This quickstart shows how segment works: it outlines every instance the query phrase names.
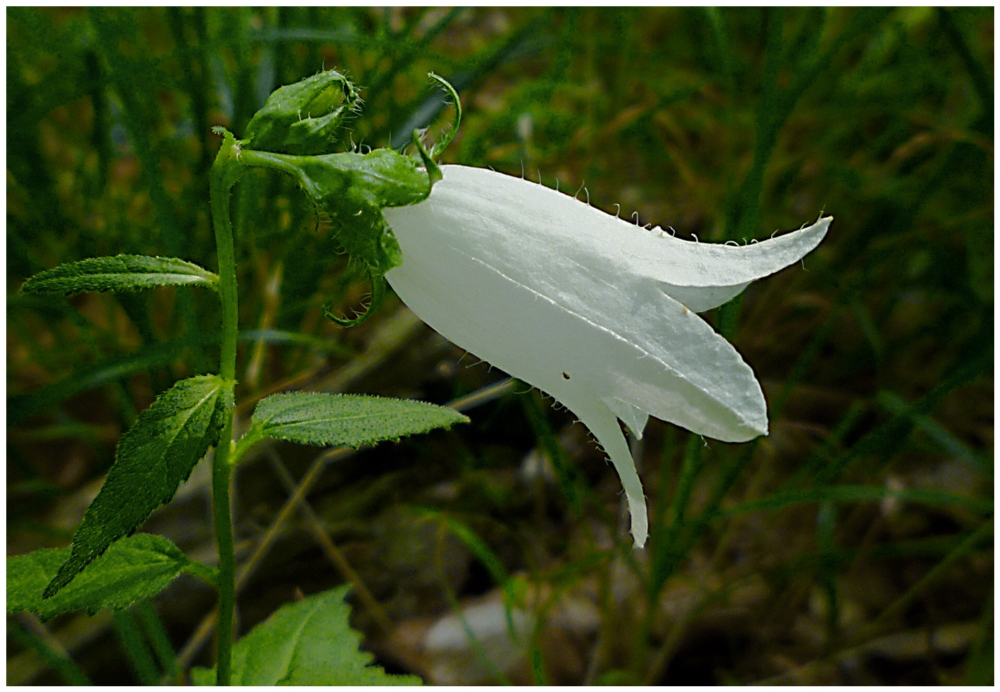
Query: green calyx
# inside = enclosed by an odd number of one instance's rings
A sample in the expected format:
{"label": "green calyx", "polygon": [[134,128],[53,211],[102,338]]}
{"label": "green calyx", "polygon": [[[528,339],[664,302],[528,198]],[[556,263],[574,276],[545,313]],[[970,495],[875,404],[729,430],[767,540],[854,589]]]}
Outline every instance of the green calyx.
{"label": "green calyx", "polygon": [[402,254],[381,213],[383,208],[412,205],[425,200],[430,193],[431,183],[427,172],[419,167],[416,160],[389,149],[377,149],[365,155],[349,152],[319,156],[294,156],[264,152],[242,151],[240,163],[280,170],[293,176],[301,188],[316,204],[322,217],[331,223],[344,250],[370,273],[383,274],[402,263]]}
{"label": "green calyx", "polygon": [[415,130],[412,137],[418,157],[408,156],[391,149],[377,149],[365,154],[356,152],[326,153],[345,117],[356,111],[361,101],[356,88],[338,72],[331,70],[276,90],[249,123],[246,138],[235,145],[235,158],[241,168],[256,166],[278,170],[291,175],[315,203],[322,217],[331,223],[341,246],[362,269],[372,283],[371,301],[364,313],[355,319],[336,317],[328,307],[324,309],[326,316],[344,327],[360,325],[380,306],[385,292],[385,273],[403,262],[402,252],[381,211],[386,208],[413,205],[428,199],[434,184],[443,178],[435,159],[453,139],[460,125],[461,107],[457,93],[447,81],[433,73],[429,75],[454,98],[456,114],[450,131],[428,152]]}

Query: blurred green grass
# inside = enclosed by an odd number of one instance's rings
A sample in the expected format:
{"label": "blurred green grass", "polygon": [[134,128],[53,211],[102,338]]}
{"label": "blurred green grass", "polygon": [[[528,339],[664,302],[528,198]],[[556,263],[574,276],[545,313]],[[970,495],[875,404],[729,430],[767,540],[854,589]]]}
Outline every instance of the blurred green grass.
{"label": "blurred green grass", "polygon": [[[306,8],[7,9],[7,260],[8,554],[67,542],[86,500],[111,462],[117,436],[174,378],[211,370],[218,355],[214,298],[184,289],[42,301],[15,292],[28,275],[62,262],[120,252],[176,255],[215,269],[206,176],[217,145],[211,125],[241,130],[271,90],[328,66],[347,71],[363,89],[366,107],[341,144],[402,145],[413,127],[448,121],[425,73],[432,70],[454,82],[467,114],[445,161],[492,168],[588,196],[594,206],[706,240],[756,240],[833,213],[832,234],[803,263],[761,283],[706,317],[734,343],[762,380],[771,411],[771,436],[742,446],[708,442],[655,420],[639,450],[654,523],[649,548],[634,554],[620,525],[617,479],[566,413],[517,388],[477,406],[470,427],[373,450],[324,468],[307,497],[319,521],[378,603],[358,606],[356,619],[383,660],[427,674],[379,630],[380,610],[395,624],[443,614],[472,596],[526,581],[548,595],[536,609],[541,623],[525,645],[526,682],[913,684],[992,682],[993,328],[993,9],[378,9]],[[302,386],[418,397],[442,403],[476,391],[501,377],[387,307],[362,328],[342,331],[322,319],[321,305],[333,299],[348,311],[366,291],[294,185],[262,173],[241,181],[234,206],[241,299],[240,399]],[[9,621],[8,683],[90,679],[106,685],[156,677],[148,640],[166,671],[173,665],[163,646],[183,649],[212,598],[184,582],[158,600],[159,624],[145,608],[114,620],[62,618],[49,625],[80,667],[71,670],[35,622]],[[240,595],[246,629],[289,599],[345,580],[303,520],[273,523],[287,497],[268,466],[254,461],[237,479],[237,530],[248,556],[272,532],[277,538]],[[601,624],[578,638],[583,665],[559,667],[540,630],[561,593],[588,587]],[[155,527],[192,550],[207,550],[209,529],[197,483]],[[269,457],[300,479],[316,461],[306,450],[276,446]],[[959,642],[911,651],[901,637],[947,631]],[[115,626],[125,649],[101,645]]]}

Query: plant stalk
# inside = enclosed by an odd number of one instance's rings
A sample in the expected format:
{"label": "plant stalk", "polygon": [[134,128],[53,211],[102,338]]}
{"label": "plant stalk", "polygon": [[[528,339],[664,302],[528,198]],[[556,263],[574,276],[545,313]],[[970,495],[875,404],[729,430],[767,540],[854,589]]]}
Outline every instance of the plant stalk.
{"label": "plant stalk", "polygon": [[[216,240],[219,269],[219,290],[222,308],[222,336],[220,362],[220,375],[228,382],[235,384],[236,354],[238,327],[238,298],[233,233],[229,211],[230,191],[242,171],[236,160],[239,152],[238,145],[232,135],[226,131],[223,143],[212,169],[210,179],[211,209]],[[219,557],[218,579],[219,615],[217,622],[217,686],[230,686],[235,602],[235,566],[234,543],[230,496],[233,411],[229,412],[214,455],[212,480],[213,492],[213,510]]]}

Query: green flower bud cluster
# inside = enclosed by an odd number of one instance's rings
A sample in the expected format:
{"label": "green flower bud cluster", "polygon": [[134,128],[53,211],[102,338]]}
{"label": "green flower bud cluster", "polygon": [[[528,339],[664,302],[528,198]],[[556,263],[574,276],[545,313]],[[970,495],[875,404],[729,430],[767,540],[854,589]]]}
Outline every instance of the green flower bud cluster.
{"label": "green flower bud cluster", "polygon": [[451,129],[429,154],[414,131],[413,140],[418,157],[408,156],[391,149],[378,149],[365,154],[357,152],[329,153],[338,131],[348,116],[360,110],[360,91],[339,72],[329,70],[276,90],[248,125],[246,136],[238,145],[234,158],[243,167],[263,167],[283,171],[293,177],[331,223],[341,246],[366,273],[372,284],[372,300],[365,313],[355,320],[340,319],[326,309],[327,316],[345,327],[360,324],[377,309],[384,293],[384,274],[403,262],[402,252],[382,213],[384,208],[414,205],[428,198],[433,184],[442,178],[434,159],[454,137],[462,116],[458,97],[451,85],[437,75],[430,74],[455,100],[456,116]]}

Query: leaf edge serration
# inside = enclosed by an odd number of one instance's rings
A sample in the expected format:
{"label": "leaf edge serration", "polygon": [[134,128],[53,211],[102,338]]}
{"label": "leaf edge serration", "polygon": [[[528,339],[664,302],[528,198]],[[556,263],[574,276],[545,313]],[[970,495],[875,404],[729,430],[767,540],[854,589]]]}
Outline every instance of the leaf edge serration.
{"label": "leaf edge serration", "polygon": [[[70,296],[85,292],[136,292],[160,286],[205,286],[217,291],[218,276],[198,265],[178,258],[144,255],[120,254],[113,256],[99,256],[62,264],[34,275],[25,280],[20,289],[21,293],[28,295],[57,295]],[[114,281],[97,282],[97,276],[152,276],[157,274],[161,276],[188,277],[182,280],[121,282],[116,285]],[[187,270],[170,273],[169,266],[153,267],[158,262],[171,263],[174,270]],[[93,272],[95,268],[106,269],[104,274]],[[130,271],[129,262],[135,263],[135,271]],[[114,262],[118,262],[121,266],[110,266]],[[75,279],[80,285],[71,285]]]}
{"label": "leaf edge serration", "polygon": [[[423,401],[370,395],[348,394],[337,394],[317,392],[295,392],[274,394],[263,399],[257,404],[252,418],[254,427],[258,428],[262,436],[274,439],[317,446],[343,445],[356,449],[377,444],[381,442],[396,442],[407,436],[427,433],[438,429],[447,430],[457,423],[466,423],[470,420],[462,413],[446,407]],[[328,406],[336,402],[402,402],[403,405],[440,411],[448,411],[454,414],[453,419],[446,422],[430,424],[413,430],[356,442],[348,442],[314,436],[313,434],[293,436],[281,432],[282,425],[273,423],[274,418],[263,418],[270,406],[277,406],[284,401],[298,400],[300,406],[317,408],[321,405]],[[317,404],[309,404],[308,399],[313,399]],[[289,408],[276,413],[287,413]]]}
{"label": "leaf edge serration", "polygon": [[[149,408],[142,412],[134,425],[120,438],[116,452],[116,459],[100,491],[85,513],[83,521],[74,535],[70,555],[43,592],[43,598],[50,598],[64,588],[91,563],[105,553],[114,542],[134,534],[157,508],[170,501],[182,482],[187,480],[197,463],[211,447],[217,445],[227,415],[231,415],[234,401],[233,396],[234,383],[228,382],[219,375],[201,375],[179,381],[158,397]],[[214,399],[211,417],[195,448],[196,452],[185,463],[186,469],[176,476],[173,483],[168,482],[166,489],[169,494],[148,502],[128,522],[128,528],[113,527],[109,532],[103,516],[111,509],[121,509],[122,505],[114,503],[113,493],[120,493],[118,477],[129,472],[119,465],[125,454],[131,454],[133,441],[148,432],[145,426],[171,408],[171,395],[178,396],[182,385],[190,386],[197,381],[214,381]]]}

